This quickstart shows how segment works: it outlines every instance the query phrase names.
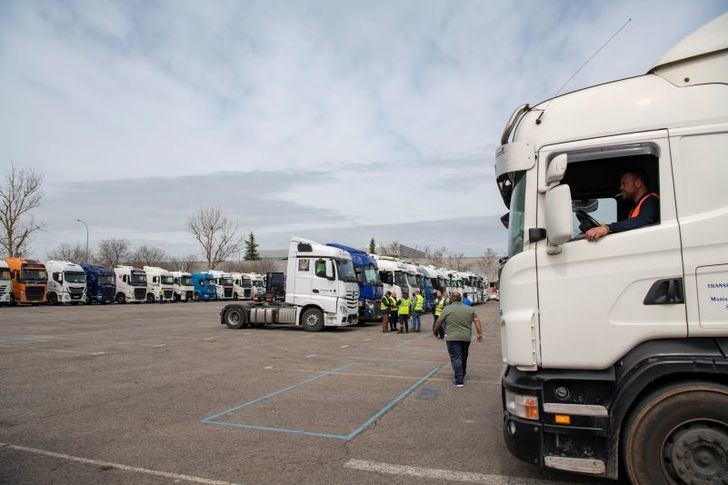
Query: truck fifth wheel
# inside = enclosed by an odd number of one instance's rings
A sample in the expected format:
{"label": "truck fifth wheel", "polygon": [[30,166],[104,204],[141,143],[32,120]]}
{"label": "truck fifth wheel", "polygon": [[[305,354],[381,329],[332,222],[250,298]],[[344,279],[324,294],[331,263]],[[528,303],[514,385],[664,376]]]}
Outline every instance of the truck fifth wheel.
{"label": "truck fifth wheel", "polygon": [[[502,356],[507,367],[502,380],[505,443],[514,456],[532,464],[615,479],[624,474],[638,485],[728,483],[728,178],[728,14],[724,14],[680,42],[644,75],[579,90],[531,107],[524,105],[515,111],[504,130],[496,157],[496,178],[504,201],[508,208],[509,253],[500,278]],[[624,173],[639,174],[649,192],[659,195],[658,220],[625,231],[623,225],[602,227],[609,233],[594,243],[584,239],[587,230],[635,217],[638,206],[628,202],[629,192],[619,186]]]}
{"label": "truck fifth wheel", "polygon": [[289,247],[286,276],[285,301],[262,303],[245,302],[227,305],[220,313],[221,323],[235,329],[250,325],[291,324],[303,327],[306,331],[319,331],[328,326],[343,326],[356,325],[358,321],[358,301],[359,291],[356,276],[349,253],[341,249],[323,245],[302,238],[292,238]]}

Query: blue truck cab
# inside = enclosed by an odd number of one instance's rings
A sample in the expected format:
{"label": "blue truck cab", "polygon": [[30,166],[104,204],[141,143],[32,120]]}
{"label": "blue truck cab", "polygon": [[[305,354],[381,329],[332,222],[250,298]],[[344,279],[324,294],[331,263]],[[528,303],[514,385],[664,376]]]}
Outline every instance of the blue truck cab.
{"label": "blue truck cab", "polygon": [[206,272],[200,273],[192,273],[192,278],[194,286],[194,290],[193,301],[209,301],[217,299],[217,291],[216,278],[212,275]]}
{"label": "blue truck cab", "polygon": [[116,276],[113,270],[101,266],[85,263],[87,264],[80,264],[84,271],[86,276],[86,302],[90,304],[95,302],[103,304],[113,302],[116,295]]}
{"label": "blue truck cab", "polygon": [[379,320],[381,316],[380,301],[383,295],[383,286],[379,277],[379,273],[376,259],[368,253],[351,247],[336,243],[327,243],[328,246],[339,248],[349,253],[351,256],[359,287],[359,314],[360,320],[364,319],[371,320]]}

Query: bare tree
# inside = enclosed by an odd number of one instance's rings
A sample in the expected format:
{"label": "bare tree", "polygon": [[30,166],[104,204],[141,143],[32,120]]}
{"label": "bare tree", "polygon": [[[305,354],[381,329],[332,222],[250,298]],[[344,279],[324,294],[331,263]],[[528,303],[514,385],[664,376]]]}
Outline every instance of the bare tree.
{"label": "bare tree", "polygon": [[99,247],[97,257],[98,262],[102,265],[111,268],[128,261],[130,253],[130,244],[128,240],[122,239],[111,238],[103,240],[99,243]]}
{"label": "bare tree", "polygon": [[400,255],[400,245],[399,241],[394,241],[388,244],[379,246],[379,254],[386,256],[399,257]]}
{"label": "bare tree", "polygon": [[168,256],[165,250],[161,248],[142,245],[129,256],[129,261],[132,265],[137,267],[148,266],[159,266],[164,261],[168,259]]}
{"label": "bare tree", "polygon": [[494,280],[497,276],[500,265],[500,256],[491,248],[487,248],[484,254],[480,259],[479,266],[483,272],[484,272],[488,279],[490,281]]}
{"label": "bare tree", "polygon": [[457,271],[465,271],[470,269],[470,265],[466,261],[463,253],[452,253],[447,256],[447,268]]}
{"label": "bare tree", "polygon": [[221,263],[240,250],[243,240],[239,234],[237,225],[230,219],[224,216],[220,208],[210,207],[201,209],[196,213],[188,218],[187,229],[203,248],[204,256],[208,264],[208,269],[214,269]]}
{"label": "bare tree", "polygon": [[194,254],[184,256],[180,257],[173,257],[168,259],[167,269],[173,271],[192,272],[194,266],[198,259]]}
{"label": "bare tree", "polygon": [[232,272],[255,273],[264,274],[278,270],[275,259],[265,258],[264,259],[252,260],[248,261],[228,262],[225,265],[226,270]]}
{"label": "bare tree", "polygon": [[86,253],[85,248],[78,243],[74,246],[64,243],[59,245],[56,249],[48,253],[48,260],[57,260],[75,262],[79,263],[82,262],[86,262]]}
{"label": "bare tree", "polygon": [[29,239],[31,235],[42,228],[43,224],[35,222],[30,212],[41,204],[44,194],[42,190],[43,182],[43,176],[38,172],[28,169],[17,169],[12,163],[0,188],[0,224],[2,228],[0,235],[0,245],[7,254],[11,257],[21,256],[28,248]]}

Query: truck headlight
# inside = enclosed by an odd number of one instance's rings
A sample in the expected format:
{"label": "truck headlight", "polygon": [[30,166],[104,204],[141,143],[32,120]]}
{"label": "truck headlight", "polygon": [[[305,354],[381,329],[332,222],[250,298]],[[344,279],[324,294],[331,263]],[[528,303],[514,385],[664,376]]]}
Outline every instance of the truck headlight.
{"label": "truck headlight", "polygon": [[534,396],[517,394],[505,389],[505,406],[507,411],[516,416],[531,420],[539,420],[538,401],[538,397]]}

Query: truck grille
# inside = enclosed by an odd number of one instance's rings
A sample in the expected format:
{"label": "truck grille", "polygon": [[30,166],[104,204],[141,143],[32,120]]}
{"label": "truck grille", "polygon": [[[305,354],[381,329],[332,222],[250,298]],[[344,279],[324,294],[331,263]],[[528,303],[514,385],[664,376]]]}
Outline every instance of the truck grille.
{"label": "truck grille", "polygon": [[141,300],[145,299],[146,295],[146,289],[142,288],[135,288],[134,291],[134,299],[137,300]]}
{"label": "truck grille", "polygon": [[115,287],[105,287],[103,290],[103,296],[106,298],[113,298],[115,295]]}
{"label": "truck grille", "polygon": [[193,292],[191,291],[186,291],[185,296],[186,294],[186,300],[188,300],[188,301],[193,299]]}
{"label": "truck grille", "polygon": [[45,291],[44,287],[26,287],[26,296],[27,300],[32,301],[42,301]]}
{"label": "truck grille", "polygon": [[0,296],[5,294],[7,290],[6,291],[6,287],[2,286],[4,287],[0,287]]}
{"label": "truck grille", "polygon": [[231,288],[225,288],[224,291],[224,297],[229,298],[231,298],[233,293],[233,289]]}
{"label": "truck grille", "polygon": [[164,297],[169,300],[172,299],[173,294],[173,290],[169,289],[165,289],[164,292]]}

